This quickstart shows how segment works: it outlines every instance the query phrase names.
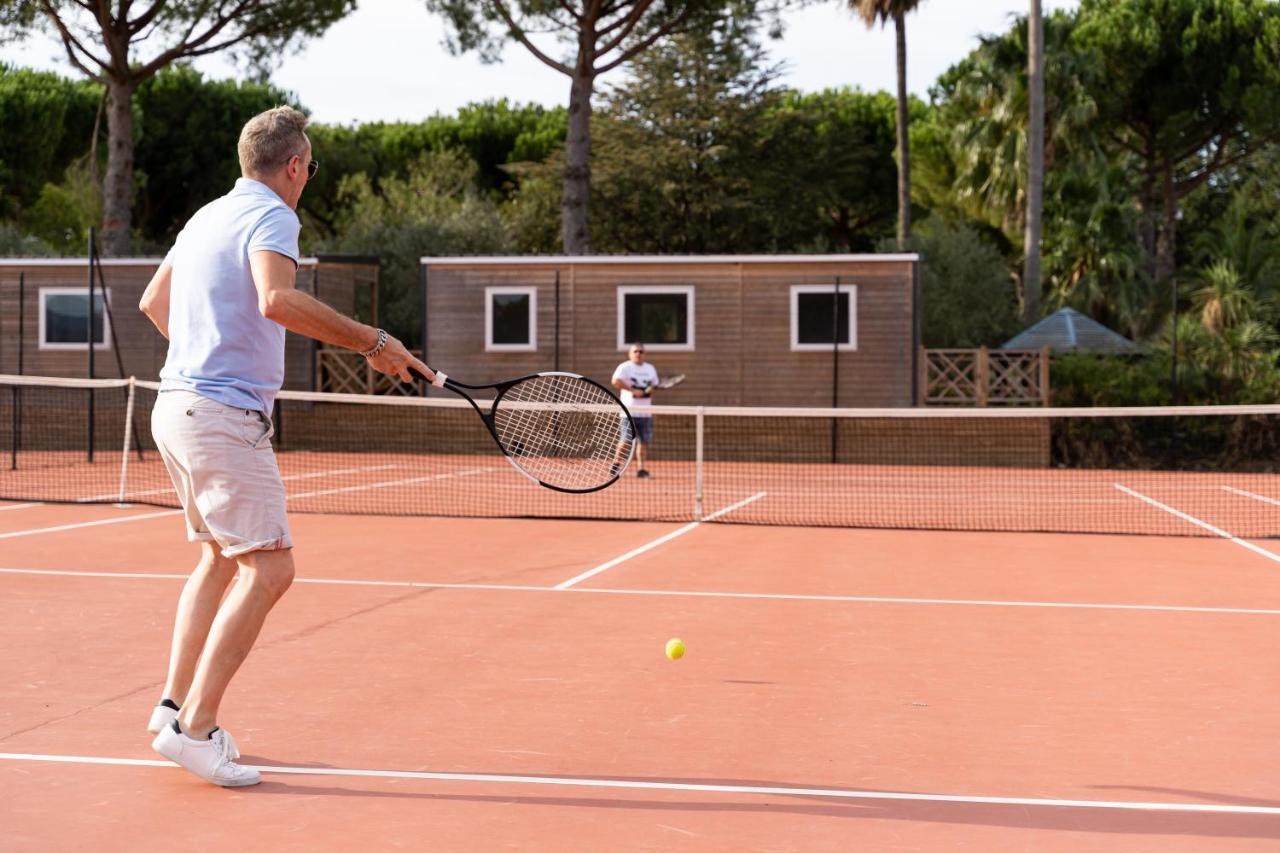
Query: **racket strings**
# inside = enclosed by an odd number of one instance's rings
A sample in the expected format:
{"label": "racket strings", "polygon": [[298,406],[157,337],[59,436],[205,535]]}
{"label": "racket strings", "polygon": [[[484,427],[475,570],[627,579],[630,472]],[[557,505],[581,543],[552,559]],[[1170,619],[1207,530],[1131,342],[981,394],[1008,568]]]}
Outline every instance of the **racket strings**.
{"label": "racket strings", "polygon": [[504,450],[524,470],[544,483],[571,490],[589,490],[609,482],[630,458],[634,439],[625,428],[626,415],[620,404],[604,389],[578,376],[533,376],[507,389],[494,412],[494,429]]}

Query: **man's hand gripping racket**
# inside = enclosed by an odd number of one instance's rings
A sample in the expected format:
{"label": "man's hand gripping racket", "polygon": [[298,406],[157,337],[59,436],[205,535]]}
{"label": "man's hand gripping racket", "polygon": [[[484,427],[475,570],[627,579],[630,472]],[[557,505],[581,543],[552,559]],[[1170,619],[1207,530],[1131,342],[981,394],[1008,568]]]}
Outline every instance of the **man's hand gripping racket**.
{"label": "man's hand gripping racket", "polygon": [[[600,490],[617,481],[633,458],[636,431],[629,412],[611,391],[584,376],[561,372],[544,372],[486,385],[470,385],[450,379],[443,372],[435,371],[433,381],[414,367],[409,370],[417,378],[453,392],[467,400],[480,417],[504,455],[518,471],[544,487],[563,492],[582,493]],[[486,413],[467,391],[492,390],[496,393]]]}
{"label": "man's hand gripping racket", "polygon": [[641,396],[652,396],[651,391],[655,389],[664,390],[672,388],[683,383],[686,378],[686,374],[679,374],[666,378],[664,378],[655,385],[647,384],[636,385],[632,390],[641,392]]}

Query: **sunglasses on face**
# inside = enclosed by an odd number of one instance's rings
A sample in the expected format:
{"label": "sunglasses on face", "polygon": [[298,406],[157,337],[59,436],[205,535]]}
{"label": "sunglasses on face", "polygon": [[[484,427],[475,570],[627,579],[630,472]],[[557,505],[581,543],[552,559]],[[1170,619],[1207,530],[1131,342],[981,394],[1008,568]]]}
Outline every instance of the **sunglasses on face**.
{"label": "sunglasses on face", "polygon": [[[306,163],[307,179],[310,180],[315,177],[320,165],[318,160],[312,159]],[[295,157],[301,161],[301,155],[294,155],[290,158],[290,162]]]}

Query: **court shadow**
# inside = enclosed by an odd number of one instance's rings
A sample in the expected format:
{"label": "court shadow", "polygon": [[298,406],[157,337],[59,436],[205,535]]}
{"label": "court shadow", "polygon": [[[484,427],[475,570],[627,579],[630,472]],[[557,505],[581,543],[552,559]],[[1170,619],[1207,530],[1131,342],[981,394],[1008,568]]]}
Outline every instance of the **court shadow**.
{"label": "court shadow", "polygon": [[1280,808],[1280,800],[1275,800],[1245,797],[1198,790],[1151,786],[1129,785],[1091,785],[1090,789],[1112,791],[1128,791],[1167,794],[1202,802],[1206,801],[1227,805]]}
{"label": "court shadow", "polygon": [[[874,799],[874,794],[909,794],[915,792],[883,791],[823,786],[827,789],[871,794],[868,799],[851,800],[843,798],[779,794],[750,795],[678,790],[669,792],[671,799],[615,795],[620,789],[597,789],[598,795],[551,796],[542,794],[445,793],[305,784],[305,775],[291,775],[288,781],[270,777],[248,792],[267,796],[346,797],[427,802],[495,803],[510,806],[706,814],[784,814],[815,818],[854,820],[879,820],[1061,832],[1143,836],[1163,835],[1208,838],[1280,839],[1280,816],[1240,814],[1153,811],[1065,806]],[[757,780],[636,777],[609,776],[618,781],[758,787],[806,787],[800,783]],[[409,779],[397,781],[450,785],[509,786],[517,783]],[[1232,796],[1154,788],[1129,788],[1183,794],[1198,794],[1208,801],[1231,802]],[[1126,789],[1122,786],[1096,785],[1097,789]],[[565,779],[589,779],[601,777],[561,776]],[[387,780],[368,778],[370,786]],[[474,771],[479,775],[507,775]]]}

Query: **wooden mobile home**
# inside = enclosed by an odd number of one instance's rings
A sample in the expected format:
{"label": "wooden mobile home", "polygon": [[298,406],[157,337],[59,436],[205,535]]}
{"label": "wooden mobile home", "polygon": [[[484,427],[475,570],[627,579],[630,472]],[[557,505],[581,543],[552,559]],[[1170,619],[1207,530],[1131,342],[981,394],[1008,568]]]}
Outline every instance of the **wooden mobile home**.
{"label": "wooden mobile home", "polygon": [[[61,377],[88,376],[87,309],[89,302],[89,266],[87,258],[0,259],[0,372]],[[167,343],[136,306],[162,258],[109,258],[100,260],[101,279],[95,283],[94,376],[104,378],[132,375],[147,380],[156,379],[167,353]],[[301,260],[296,286],[350,316],[357,308],[376,311],[377,258],[323,256]],[[311,390],[316,377],[316,347],[312,341],[290,334],[287,339],[285,388]],[[103,287],[106,295],[106,312],[103,305]]]}
{"label": "wooden mobile home", "polygon": [[426,361],[464,381],[481,383],[541,370],[558,369],[581,373],[607,383],[632,340],[643,340],[661,375],[687,374],[687,382],[654,398],[658,403],[707,405],[896,407],[914,405],[918,340],[918,255],[648,257],[640,256],[422,258],[422,276]]}

